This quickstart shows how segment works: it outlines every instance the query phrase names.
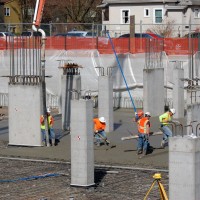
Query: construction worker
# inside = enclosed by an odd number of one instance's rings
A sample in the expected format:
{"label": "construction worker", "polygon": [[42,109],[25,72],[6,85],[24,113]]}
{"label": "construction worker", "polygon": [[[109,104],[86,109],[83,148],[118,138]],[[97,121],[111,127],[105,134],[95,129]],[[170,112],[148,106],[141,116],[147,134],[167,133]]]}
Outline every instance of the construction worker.
{"label": "construction worker", "polygon": [[163,133],[163,140],[161,142],[161,147],[163,148],[167,145],[168,141],[168,137],[171,137],[172,136],[172,132],[169,127],[169,122],[173,121],[172,120],[172,116],[175,114],[175,110],[176,109],[172,108],[170,110],[159,116],[159,120],[161,124],[161,130]]}
{"label": "construction worker", "polygon": [[[51,115],[50,112],[50,108],[47,108],[48,125],[48,130],[50,143],[53,147],[55,144],[55,135],[53,127],[54,123],[54,119]],[[45,147],[46,145],[46,137],[45,124],[44,117],[42,114],[40,117],[41,130],[42,136],[42,142]]]}
{"label": "construction worker", "polygon": [[135,113],[135,117],[133,118],[133,122],[137,122],[138,120],[144,116],[144,112],[141,110],[139,110],[139,111]]}
{"label": "construction worker", "polygon": [[150,116],[151,118],[150,112],[146,112],[144,116],[140,114],[140,116],[138,113],[139,120],[138,118],[137,124],[138,122],[138,141],[137,154],[141,154],[146,155],[148,150],[149,145],[149,141],[150,125]]}
{"label": "construction worker", "polygon": [[104,117],[99,117],[101,118],[95,118],[93,119],[94,125],[94,131],[96,142],[95,142],[97,146],[100,146],[103,140],[103,143],[105,143],[107,139],[107,137],[105,131],[106,125],[106,121]]}

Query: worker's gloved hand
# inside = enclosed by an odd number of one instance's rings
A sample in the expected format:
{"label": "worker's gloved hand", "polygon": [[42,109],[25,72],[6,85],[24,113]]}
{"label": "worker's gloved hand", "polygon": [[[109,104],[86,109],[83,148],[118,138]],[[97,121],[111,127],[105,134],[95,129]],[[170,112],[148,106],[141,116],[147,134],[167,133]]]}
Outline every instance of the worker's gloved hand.
{"label": "worker's gloved hand", "polygon": [[98,130],[95,130],[95,133],[98,133]]}

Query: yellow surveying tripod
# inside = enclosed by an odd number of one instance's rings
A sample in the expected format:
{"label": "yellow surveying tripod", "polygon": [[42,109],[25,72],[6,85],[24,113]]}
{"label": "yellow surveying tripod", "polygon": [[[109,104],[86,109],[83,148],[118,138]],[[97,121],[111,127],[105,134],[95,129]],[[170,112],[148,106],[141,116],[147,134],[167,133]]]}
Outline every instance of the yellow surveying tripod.
{"label": "yellow surveying tripod", "polygon": [[144,200],[147,200],[147,198],[149,194],[156,182],[158,183],[160,194],[162,200],[168,200],[168,198],[166,194],[165,190],[161,182],[160,183],[161,175],[162,174],[157,173],[156,174],[155,173],[153,177],[154,179],[154,180],[150,188],[146,194],[144,198]]}

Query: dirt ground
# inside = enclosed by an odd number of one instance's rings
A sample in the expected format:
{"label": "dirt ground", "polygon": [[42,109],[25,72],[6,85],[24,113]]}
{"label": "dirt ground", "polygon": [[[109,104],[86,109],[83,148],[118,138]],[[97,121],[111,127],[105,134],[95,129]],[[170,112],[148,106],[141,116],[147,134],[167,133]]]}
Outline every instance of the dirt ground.
{"label": "dirt ground", "polygon": [[[117,168],[95,167],[94,173],[95,185],[91,187],[70,187],[70,171],[71,173],[70,165],[66,163],[53,163],[43,162],[0,159],[0,168],[1,172],[0,177],[0,199],[5,200],[104,200],[102,199],[111,200],[143,200],[154,179],[152,177],[155,172],[142,170],[124,169]],[[148,200],[157,200],[161,199],[159,193],[158,184],[156,183],[148,196]],[[168,176],[166,172],[162,172],[162,180],[160,181],[164,187],[167,194],[168,192]]]}

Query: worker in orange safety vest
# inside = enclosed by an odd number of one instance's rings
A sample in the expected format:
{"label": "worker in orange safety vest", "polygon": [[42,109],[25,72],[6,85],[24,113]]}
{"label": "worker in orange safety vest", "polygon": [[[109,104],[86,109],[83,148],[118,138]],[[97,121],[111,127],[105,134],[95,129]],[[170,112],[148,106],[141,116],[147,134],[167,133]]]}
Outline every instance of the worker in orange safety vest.
{"label": "worker in orange safety vest", "polygon": [[[50,110],[50,108],[47,108],[48,125],[48,131],[50,138],[49,136],[50,142],[50,144],[54,146],[55,144],[55,135],[53,127],[54,123],[54,119],[52,115],[51,117]],[[41,130],[42,136],[42,142],[45,147],[46,145],[46,139],[45,124],[44,117],[42,114],[40,117]]]}
{"label": "worker in orange safety vest", "polygon": [[101,142],[105,143],[107,140],[106,132],[105,131],[106,125],[106,121],[104,117],[99,117],[101,118],[95,118],[93,119],[94,127],[94,133],[96,141],[95,143],[98,147],[99,146],[103,143]]}
{"label": "worker in orange safety vest", "polygon": [[150,118],[151,116],[149,112],[146,112],[144,116],[140,117],[137,122],[138,124],[138,137],[139,137],[138,139],[137,154],[141,154],[146,155],[149,147],[150,146],[149,141],[150,125]]}

